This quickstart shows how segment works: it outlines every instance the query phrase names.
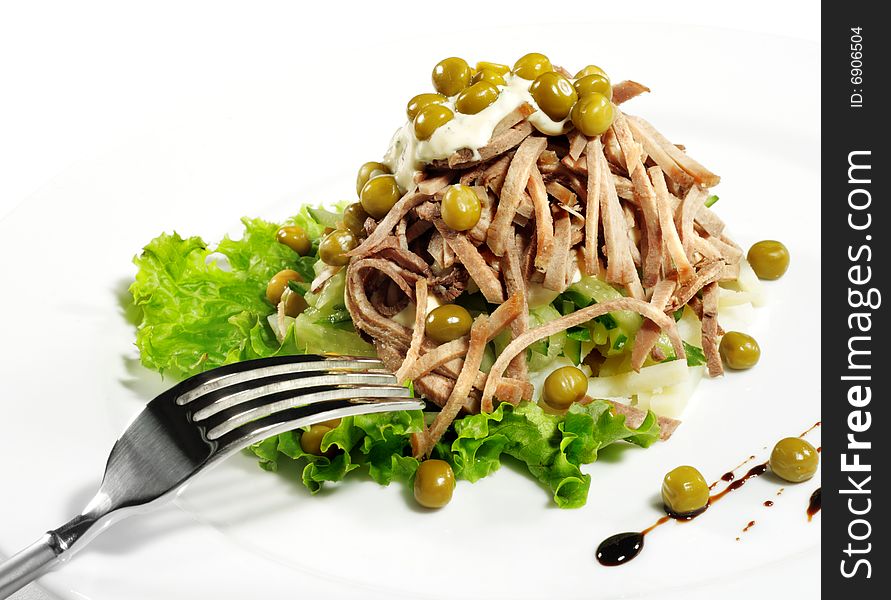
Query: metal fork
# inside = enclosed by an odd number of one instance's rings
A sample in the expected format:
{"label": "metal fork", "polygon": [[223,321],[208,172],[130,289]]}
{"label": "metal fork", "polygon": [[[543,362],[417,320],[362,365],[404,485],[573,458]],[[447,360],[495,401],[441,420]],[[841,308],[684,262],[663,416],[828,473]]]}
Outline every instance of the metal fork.
{"label": "metal fork", "polygon": [[238,451],[267,437],[330,419],[363,414],[424,408],[423,401],[413,399],[409,389],[399,384],[377,359],[305,355],[260,359],[223,366],[189,378],[156,397],[134,419],[112,448],[100,489],[81,514],[0,565],[0,598],[5,598],[67,558],[111,524],[135,512],[154,507],[178,494],[193,477]]}

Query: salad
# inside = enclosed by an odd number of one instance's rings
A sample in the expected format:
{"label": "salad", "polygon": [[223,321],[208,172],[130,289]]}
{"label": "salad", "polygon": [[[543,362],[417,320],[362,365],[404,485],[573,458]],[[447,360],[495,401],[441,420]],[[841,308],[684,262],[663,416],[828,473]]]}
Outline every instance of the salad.
{"label": "salad", "polygon": [[232,361],[294,353],[376,356],[429,405],[429,410],[344,418],[276,436],[251,447],[264,469],[274,472],[285,461],[301,462],[303,483],[312,491],[362,469],[380,484],[405,481],[423,506],[440,507],[450,500],[455,478],[474,482],[496,471],[505,457],[522,462],[562,508],[584,505],[592,478],[580,466],[595,461],[601,449],[622,440],[645,448],[672,435],[689,396],[704,373],[719,377],[725,368],[750,368],[761,352],[748,334],[722,331],[717,315],[726,306],[763,303],[758,278],[780,277],[788,264],[788,253],[779,242],[760,242],[745,256],[711,207],[718,199],[710,190],[720,179],[642,118],[624,112],[624,103],[650,90],[633,81],[612,82],[603,70],[591,64],[573,75],[534,52],[519,59],[513,66],[448,58],[434,66],[432,91],[409,100],[406,123],[398,129],[381,161],[363,164],[357,176],[357,201],[326,208],[305,206],[284,224],[245,218],[243,236],[211,246],[199,238],[164,233],[148,243],[135,260],[138,270],[130,291],[142,317],[135,336],[143,365],[179,379]]}

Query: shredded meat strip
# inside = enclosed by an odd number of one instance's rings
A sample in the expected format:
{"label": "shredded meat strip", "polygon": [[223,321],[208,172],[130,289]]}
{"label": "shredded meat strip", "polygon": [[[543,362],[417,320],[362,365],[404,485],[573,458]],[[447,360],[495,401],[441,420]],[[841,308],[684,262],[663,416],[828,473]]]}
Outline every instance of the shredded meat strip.
{"label": "shredded meat strip", "polygon": [[[603,154],[601,145],[596,144],[594,159],[597,163],[597,177],[600,182],[600,211],[604,233],[604,239],[606,246],[606,278],[608,282],[623,284],[630,282],[636,277],[636,271],[630,251],[629,239],[623,221],[622,210]],[[588,197],[588,202],[594,202],[595,198]],[[588,160],[593,159],[589,155]]]}
{"label": "shredded meat strip", "polygon": [[369,254],[377,246],[385,240],[390,233],[407,213],[427,200],[431,196],[418,191],[407,193],[401,197],[382,220],[376,226],[373,232],[358,246],[347,254],[346,256],[355,257]]}
{"label": "shredded meat strip", "polygon": [[541,175],[537,168],[532,167],[527,189],[533,201],[537,247],[537,252],[534,263],[536,268],[542,272],[548,267],[554,244],[554,226],[547,191]]}
{"label": "shredded meat strip", "polygon": [[671,301],[665,312],[673,312],[686,304],[704,287],[708,284],[716,281],[719,279],[725,265],[724,259],[718,259],[704,263],[698,270],[693,278],[677,290],[672,297]]}
{"label": "shredded meat strip", "polygon": [[547,146],[547,138],[537,137],[528,137],[521,143],[512,160],[501,191],[500,201],[494,218],[487,232],[487,244],[497,256],[503,256],[512,226],[514,215],[521,200],[522,193],[528,183],[531,171],[541,153]]}
{"label": "shredded meat strip", "polygon": [[[631,359],[631,366],[635,371],[639,371],[657,342],[661,334],[661,327],[652,320],[646,320],[636,334]],[[664,310],[677,284],[673,280],[665,279],[655,285],[650,303],[658,310]]]}
{"label": "shredded meat strip", "polygon": [[675,226],[679,236],[685,253],[689,260],[693,260],[693,254],[695,247],[695,241],[694,220],[696,215],[706,198],[704,190],[699,186],[692,186],[681,202],[680,206],[675,215]]}
{"label": "shredded meat strip", "polygon": [[662,258],[662,236],[655,193],[641,160],[639,145],[634,141],[623,114],[617,110],[613,126],[625,159],[634,188],[635,198],[640,206],[643,217],[643,222],[647,244],[646,252],[642,254],[643,269],[642,282],[644,287],[649,288],[654,286],[660,278],[660,270]]}
{"label": "shredded meat strip", "polygon": [[429,454],[433,447],[457,416],[472,388],[473,382],[481,364],[489,332],[487,316],[481,315],[476,319],[471,328],[467,354],[464,361],[464,365],[458,377],[454,387],[441,411],[437,414],[428,430],[418,434],[420,440],[412,443],[415,457],[421,458]]}
{"label": "shredded meat strip", "polygon": [[[511,241],[511,245],[502,260],[502,272],[504,276],[506,291],[509,299],[519,298],[521,304],[520,315],[511,321],[511,334],[514,339],[526,332],[528,328],[528,311],[527,290],[520,263],[520,252],[517,235]],[[528,380],[528,369],[525,353],[520,353],[511,361],[506,370],[506,374],[510,377],[522,380]]]}
{"label": "shredded meat strip", "polygon": [[719,353],[717,312],[718,312],[719,289],[717,283],[712,282],[703,287],[702,292],[703,309],[701,322],[703,351],[706,357],[709,376],[716,377],[723,375],[723,364]]}
{"label": "shredded meat strip", "polygon": [[479,251],[468,239],[465,235],[450,230],[440,218],[434,218],[433,222],[436,229],[455,253],[483,294],[488,302],[495,303],[500,303],[504,301],[502,286],[495,273],[482,256]]}
{"label": "shredded meat strip", "polygon": [[614,104],[619,105],[644,93],[652,91],[648,87],[631,80],[624,80],[612,86],[612,100]]}
{"label": "shredded meat strip", "polygon": [[675,227],[674,216],[670,199],[663,172],[659,167],[655,166],[647,169],[655,191],[661,231],[663,236],[665,246],[677,270],[679,282],[684,283],[694,276],[694,269],[690,263],[678,233]]}
{"label": "shredded meat strip", "polygon": [[425,333],[426,313],[428,294],[428,287],[426,279],[419,279],[416,283],[415,295],[416,299],[415,320],[410,344],[405,359],[396,374],[397,381],[404,382],[407,380],[406,373],[408,369],[420,356],[421,348]]}
{"label": "shredded meat strip", "polygon": [[[600,265],[597,254],[600,216],[600,199],[603,191],[604,183],[598,168],[598,161],[593,159],[586,163],[587,171],[587,180],[584,234],[585,235],[583,252],[584,262],[584,271],[586,275],[599,275]],[[587,142],[585,152],[586,157],[594,157],[602,153],[602,145],[599,137]]]}
{"label": "shredded meat strip", "polygon": [[560,213],[557,217],[555,223],[555,229],[551,254],[545,275],[543,287],[554,291],[563,292],[567,286],[566,279],[566,273],[569,267],[571,236],[571,222],[570,215],[566,213]]}
{"label": "shredded meat strip", "polygon": [[[720,177],[710,171],[675,146],[649,123],[640,117],[629,117],[635,130],[644,141],[644,146],[648,154],[653,157],[654,161],[669,173],[670,165],[660,163],[660,159],[655,156],[651,150],[660,149],[677,166],[693,178],[696,182],[711,188],[720,182]],[[672,179],[678,180],[679,178],[672,174]]]}
{"label": "shredded meat strip", "polygon": [[[468,149],[459,150],[449,157],[445,166],[454,169],[468,168],[488,161],[514,148],[530,135],[533,131],[532,125],[526,120],[492,138],[488,144],[477,151],[476,158],[473,152]],[[434,161],[435,166],[438,161]]]}
{"label": "shredded meat strip", "polygon": [[493,409],[493,397],[499,380],[502,376],[509,362],[519,353],[525,350],[528,346],[553,334],[581,324],[609,312],[624,310],[634,311],[655,322],[668,334],[676,355],[680,360],[686,357],[685,350],[674,320],[650,304],[633,298],[624,298],[592,305],[546,323],[528,331],[510,342],[498,357],[490,370],[481,401],[482,411],[489,412]]}

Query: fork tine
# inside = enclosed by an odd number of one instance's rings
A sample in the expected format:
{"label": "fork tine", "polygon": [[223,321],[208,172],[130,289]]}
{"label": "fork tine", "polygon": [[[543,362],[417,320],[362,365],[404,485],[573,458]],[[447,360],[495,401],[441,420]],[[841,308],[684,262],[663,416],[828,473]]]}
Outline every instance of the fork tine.
{"label": "fork tine", "polygon": [[269,437],[322,421],[358,415],[393,411],[420,410],[424,407],[424,402],[418,399],[404,398],[377,398],[369,402],[362,399],[352,400],[337,400],[286,409],[239,426],[223,434],[216,440],[224,452],[228,448],[241,448]]}
{"label": "fork tine", "polygon": [[375,387],[350,385],[329,385],[305,389],[285,391],[269,394],[221,411],[206,419],[196,423],[207,431],[207,439],[214,440],[246,423],[289,409],[306,406],[309,410],[324,410],[324,407],[313,409],[312,404],[335,400],[344,400],[358,403],[357,399],[390,398],[411,399],[411,393],[408,388],[396,385]]}
{"label": "fork tine", "polygon": [[202,395],[189,403],[188,407],[192,414],[192,418],[195,422],[204,420],[223,410],[275,393],[287,391],[297,391],[329,385],[397,386],[396,376],[389,373],[366,373],[362,372],[335,374],[312,372],[287,373],[259,379],[242,382],[227,386]]}
{"label": "fork tine", "polygon": [[380,360],[375,358],[335,356],[328,357],[317,355],[290,355],[250,360],[223,366],[194,376],[182,382],[169,391],[179,405],[185,405],[208,393],[224,387],[253,380],[260,378],[291,373],[301,373],[315,372],[320,373],[381,371],[385,370]]}

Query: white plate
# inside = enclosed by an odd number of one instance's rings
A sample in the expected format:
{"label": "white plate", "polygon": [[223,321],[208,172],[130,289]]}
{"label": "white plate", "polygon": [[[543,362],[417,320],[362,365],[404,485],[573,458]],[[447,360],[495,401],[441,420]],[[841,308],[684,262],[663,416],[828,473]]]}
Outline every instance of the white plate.
{"label": "white plate", "polygon": [[[132,332],[119,303],[134,272],[129,259],[162,229],[213,239],[232,229],[241,214],[283,218],[303,203],[351,198],[354,167],[383,153],[406,98],[425,87],[430,64],[459,48],[475,57],[509,61],[533,46],[573,66],[593,60],[609,68],[615,77],[645,81],[655,92],[629,105],[723,177],[716,208],[743,246],[764,238],[781,238],[792,253],[792,266],[784,279],[769,285],[770,305],[758,311],[749,329],[760,340],[764,356],[757,369],[702,383],[672,441],[648,449],[612,449],[587,470],[594,476],[589,502],[580,510],[558,510],[534,481],[510,466],[474,485],[460,482],[452,504],[435,514],[416,510],[402,487],[355,481],[311,498],[296,482],[260,471],[251,457],[238,456],[188,489],[175,505],[116,526],[43,584],[63,598],[120,599],[255,598],[276,593],[373,598],[711,597],[718,590],[728,599],[793,586],[799,596],[818,590],[820,517],[808,524],[804,507],[820,480],[785,486],[768,476],[754,480],[690,524],[670,523],[650,535],[643,555],[623,568],[601,568],[592,557],[597,543],[611,533],[642,528],[660,516],[657,499],[662,474],[675,464],[694,463],[712,480],[753,453],[763,460],[777,438],[798,433],[819,419],[820,318],[819,47],[790,40],[722,30],[602,23],[579,29],[592,35],[542,38],[536,29],[498,29],[485,36],[465,34],[426,40],[397,65],[404,75],[380,87],[372,70],[355,75],[354,85],[373,90],[358,113],[345,97],[334,97],[322,116],[287,59],[273,78],[233,83],[231,93],[196,100],[141,137],[59,176],[0,225],[0,312],[4,317],[0,370],[2,476],[0,551],[9,554],[75,514],[95,489],[110,445],[132,414],[166,384],[138,364]],[[335,63],[318,77],[333,85],[345,64]],[[366,48],[353,57],[384,56]],[[621,43],[629,30],[639,42]]]}

